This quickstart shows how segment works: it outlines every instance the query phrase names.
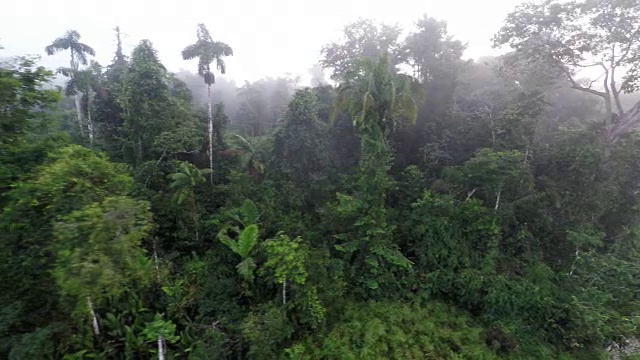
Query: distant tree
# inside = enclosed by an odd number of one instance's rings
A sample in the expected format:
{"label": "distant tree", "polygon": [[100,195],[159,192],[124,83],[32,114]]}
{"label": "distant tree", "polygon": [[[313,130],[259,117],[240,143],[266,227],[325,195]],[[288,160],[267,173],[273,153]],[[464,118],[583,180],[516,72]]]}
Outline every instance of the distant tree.
{"label": "distant tree", "polygon": [[[603,99],[606,111],[602,136],[605,141],[611,143],[618,141],[619,137],[634,128],[640,121],[640,101],[629,109],[625,109],[620,98],[620,94],[636,92],[640,89],[640,24],[637,20],[640,15],[640,3],[634,0],[570,1],[546,0],[539,3],[527,2],[517,7],[515,11],[508,15],[505,24],[495,37],[494,41],[496,46],[509,45],[517,55],[532,62],[543,62],[549,64],[569,81],[574,89],[597,96]],[[587,68],[601,71],[601,75],[591,81],[581,82],[577,77],[580,71]],[[594,86],[599,80],[601,86]]]}
{"label": "distant tree", "polygon": [[124,140],[121,146],[126,149],[126,159],[138,166],[144,162],[151,160],[159,161],[169,156],[181,153],[191,153],[200,149],[201,139],[201,130],[190,102],[189,92],[183,84],[168,73],[165,68],[160,62],[151,42],[143,39],[134,50],[124,81],[123,88],[118,101],[123,111],[123,124]]}
{"label": "distant tree", "polygon": [[407,60],[407,64],[411,67],[415,79],[420,82],[424,92],[429,95],[417,104],[419,108],[419,116],[416,120],[416,124],[397,131],[393,136],[394,147],[399,151],[394,163],[401,169],[410,164],[420,164],[424,162],[424,149],[442,142],[448,134],[448,127],[459,128],[461,125],[452,121],[460,78],[466,69],[467,62],[462,58],[466,45],[449,35],[446,22],[425,15],[416,22],[414,30],[406,37],[403,50]]}
{"label": "distant tree", "polygon": [[239,151],[240,157],[240,167],[253,177],[254,179],[258,179],[265,171],[265,165],[260,153],[256,148],[255,144],[240,135],[234,134],[234,138],[237,150]]}
{"label": "distant tree", "polygon": [[63,68],[58,69],[58,72],[70,78],[65,88],[65,95],[70,96],[80,95],[81,103],[81,110],[84,116],[86,113],[86,119],[87,135],[91,144],[93,144],[95,137],[95,124],[92,115],[93,100],[97,92],[101,91],[103,74],[101,65],[92,59],[88,68],[81,70],[74,71],[73,69]]}
{"label": "distant tree", "polygon": [[335,81],[342,81],[348,78],[352,72],[357,73],[363,69],[363,60],[376,61],[382,54],[387,53],[389,58],[388,65],[391,69],[395,69],[396,65],[405,62],[404,46],[397,40],[402,31],[399,26],[394,26],[383,24],[376,24],[373,20],[361,19],[344,27],[344,38],[339,42],[333,42],[324,46],[321,51],[323,57],[320,61],[321,68],[328,68],[332,69],[331,79]]}
{"label": "distant tree", "polygon": [[[79,69],[79,65],[87,65],[88,61],[87,56],[95,56],[95,52],[93,48],[85,44],[80,42],[81,35],[75,30],[68,30],[64,35],[56,39],[49,45],[45,47],[45,50],[48,55],[53,55],[58,52],[68,50],[70,51],[70,66],[71,72],[66,74],[72,81],[75,77],[76,73]],[[84,127],[82,114],[81,95],[77,93],[74,95],[78,122],[80,129],[80,133],[84,135]]]}
{"label": "distant tree", "polygon": [[213,170],[213,116],[211,98],[211,87],[215,82],[215,77],[210,67],[212,62],[216,61],[216,68],[224,75],[226,71],[226,66],[223,57],[229,56],[233,56],[233,50],[228,44],[213,40],[208,30],[204,24],[198,24],[197,39],[196,43],[187,46],[182,52],[183,59],[188,60],[198,58],[198,74],[203,77],[204,81],[207,86],[208,98],[208,128],[209,150],[210,169]]}
{"label": "distant tree", "polygon": [[[282,195],[290,202],[301,201],[300,205],[307,209],[312,209],[319,199],[314,199],[314,193],[317,187],[317,181],[321,179],[327,170],[328,160],[328,154],[326,126],[318,120],[318,106],[316,96],[311,89],[298,90],[289,104],[282,126],[275,132],[270,170],[276,186],[287,192],[286,196]],[[290,188],[302,191],[284,190]],[[299,200],[296,195],[302,195]]]}

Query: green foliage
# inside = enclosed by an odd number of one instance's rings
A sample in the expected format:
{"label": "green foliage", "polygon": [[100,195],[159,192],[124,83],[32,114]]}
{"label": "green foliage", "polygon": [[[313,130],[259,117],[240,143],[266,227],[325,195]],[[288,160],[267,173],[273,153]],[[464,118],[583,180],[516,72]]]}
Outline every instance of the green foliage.
{"label": "green foliage", "polygon": [[276,283],[280,284],[287,281],[297,285],[304,285],[307,277],[307,273],[305,269],[305,264],[308,255],[307,251],[302,243],[302,239],[298,237],[292,240],[287,236],[283,234],[278,234],[275,238],[266,240],[262,245],[266,254],[267,258],[261,269],[261,272],[270,274]]}
{"label": "green foliage", "polygon": [[126,197],[108,197],[103,202],[91,204],[62,217],[54,226],[54,242],[51,249],[56,253],[56,261],[53,271],[54,277],[63,294],[80,298],[79,305],[85,306],[84,296],[90,296],[95,299],[106,294],[116,294],[123,290],[126,283],[137,278],[143,280],[148,277],[150,264],[140,246],[141,242],[148,234],[151,228],[151,215],[148,210],[148,203],[138,202]]}
{"label": "green foliage", "polygon": [[206,181],[205,176],[213,171],[210,169],[198,169],[186,162],[181,162],[178,166],[178,171],[167,176],[171,181],[170,188],[175,191],[171,200],[180,205],[187,199],[194,201],[194,189],[197,185]]}
{"label": "green foliage", "polygon": [[[406,241],[403,245],[404,253],[411,254],[410,258],[417,273],[427,277],[436,276],[440,272],[456,272],[469,269],[477,269],[486,274],[492,273],[495,259],[499,234],[500,230],[492,213],[475,201],[458,202],[447,196],[436,195],[426,192],[421,199],[414,203],[403,214],[403,225],[397,229]],[[437,286],[436,282],[426,280],[425,286]]]}
{"label": "green foliage", "polygon": [[163,320],[161,314],[156,314],[153,322],[147,324],[141,335],[149,341],[156,341],[160,337],[166,341],[170,343],[174,343],[179,340],[179,336],[175,336],[176,325],[168,321]]}
{"label": "green foliage", "polygon": [[[236,212],[230,214],[230,218],[241,224],[242,228],[227,222],[217,234],[217,239],[227,246],[231,250],[241,258],[241,260],[236,267],[239,274],[246,284],[252,283],[254,278],[254,271],[257,265],[252,255],[253,250],[258,243],[258,225],[254,223],[257,219],[257,209],[251,200],[246,200],[241,208]],[[232,239],[229,235],[230,232],[235,234],[236,240]]]}
{"label": "green foliage", "polygon": [[[514,51],[500,57],[463,61],[466,45],[448,34],[446,22],[422,16],[402,40],[403,29],[362,19],[346,27],[343,40],[324,46],[319,66],[329,69],[336,86],[325,83],[319,67],[311,71],[316,88],[302,89],[295,75],[236,84],[213,76],[214,67],[225,74],[225,57],[233,54],[229,45],[214,40],[203,24],[198,25],[197,41],[183,50],[183,59],[198,59],[198,74],[169,74],[149,40],[143,40],[126,57],[118,27],[114,59],[106,68],[88,59],[95,54],[72,30],[46,48],[48,54],[69,50],[71,65],[57,71],[68,78],[64,99],[50,84],[53,75],[29,58],[6,59],[0,71],[0,359],[152,359],[163,355],[167,359],[603,359],[607,350],[636,340],[639,324],[640,139],[636,130],[640,106],[622,93],[637,91],[638,44],[637,3],[629,0],[546,2],[518,5],[496,38],[496,44],[510,44]],[[578,79],[577,69],[593,66],[606,72],[598,79]],[[105,154],[77,145],[65,145],[70,141],[104,150]],[[603,109],[589,97],[603,98]]]}
{"label": "green foliage", "polygon": [[244,320],[242,326],[242,332],[243,338],[247,339],[251,344],[247,355],[252,358],[259,359],[273,359],[278,357],[282,349],[279,345],[289,339],[293,333],[292,325],[283,310],[273,306],[264,306],[258,308],[249,314]]}
{"label": "green foliage", "polygon": [[317,340],[309,338],[286,350],[288,358],[307,359],[432,359],[495,359],[499,358],[485,345],[482,336],[482,329],[471,325],[470,320],[461,313],[437,302],[425,307],[409,304],[369,302],[371,303],[352,303],[347,307],[342,319],[329,333],[319,336]]}
{"label": "green foliage", "polygon": [[[45,112],[51,110],[60,97],[57,91],[43,88],[54,77],[51,72],[42,67],[36,67],[33,59],[23,57],[0,65],[0,120],[0,193],[5,192],[9,184],[16,180],[22,173],[30,171],[33,166],[44,157],[41,153],[48,151],[46,138],[33,137],[43,131],[49,130],[52,118]],[[36,138],[39,143],[30,145]],[[39,149],[40,145],[45,151]]]}
{"label": "green foliage", "polygon": [[274,133],[274,142],[271,161],[269,165],[268,177],[278,191],[285,211],[291,208],[308,211],[326,199],[327,177],[329,162],[326,127],[318,118],[318,105],[316,97],[310,89],[297,91],[288,106],[283,125]]}
{"label": "green foliage", "polygon": [[156,51],[150,41],[144,39],[134,50],[125,75],[121,80],[122,84],[117,101],[122,109],[122,131],[125,135],[124,148],[124,158],[130,163],[139,165],[148,160],[160,160],[168,156],[174,156],[178,154],[193,152],[200,148],[202,141],[201,128],[187,99],[183,97],[173,95],[169,84],[176,81],[167,72],[165,68],[158,59]]}

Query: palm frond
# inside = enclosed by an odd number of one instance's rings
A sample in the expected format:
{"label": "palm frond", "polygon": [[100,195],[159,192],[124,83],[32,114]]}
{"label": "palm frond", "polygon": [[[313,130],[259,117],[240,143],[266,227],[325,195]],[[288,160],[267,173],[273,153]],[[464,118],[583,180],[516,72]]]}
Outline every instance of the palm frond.
{"label": "palm frond", "polygon": [[86,55],[95,56],[95,50],[90,46],[86,44],[77,42],[72,45],[76,53]]}
{"label": "palm frond", "polygon": [[240,233],[239,238],[237,244],[238,254],[244,259],[248,258],[251,251],[257,242],[258,234],[258,228],[256,224],[252,224],[247,227]]}
{"label": "palm frond", "polygon": [[199,43],[189,45],[182,50],[182,56],[184,60],[190,60],[196,58],[200,56],[200,52],[201,47]]}
{"label": "palm frond", "polygon": [[233,56],[233,49],[227,44],[223,42],[214,42],[215,54],[217,54],[217,56]]}
{"label": "palm frond", "polygon": [[221,74],[225,74],[226,72],[226,65],[224,61],[224,60],[219,57],[217,57],[216,60],[216,65]]}

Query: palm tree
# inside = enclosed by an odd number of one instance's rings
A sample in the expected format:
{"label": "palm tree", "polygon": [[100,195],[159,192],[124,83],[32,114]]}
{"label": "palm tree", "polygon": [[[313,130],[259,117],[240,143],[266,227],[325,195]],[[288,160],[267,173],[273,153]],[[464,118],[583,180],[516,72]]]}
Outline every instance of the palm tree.
{"label": "palm tree", "polygon": [[391,72],[387,54],[380,56],[377,62],[366,59],[364,61],[363,71],[355,75],[339,86],[335,110],[347,110],[352,116],[354,125],[366,136],[372,136],[382,144],[386,146],[386,137],[403,121],[415,122],[417,115],[417,107],[415,99],[421,97],[419,84],[410,76]]}
{"label": "palm tree", "polygon": [[211,172],[210,168],[201,170],[186,162],[181,162],[178,167],[178,171],[169,175],[168,177],[171,181],[170,188],[174,190],[174,193],[172,199],[177,205],[181,205],[186,200],[188,200],[191,210],[194,223],[196,241],[199,241],[199,224],[194,190],[197,185],[205,181],[205,175]]}
{"label": "palm tree", "polygon": [[[65,96],[72,96],[78,95],[81,100],[81,114],[83,114],[82,109],[82,102],[84,102],[86,113],[86,124],[90,143],[93,143],[95,135],[95,128],[91,114],[91,106],[93,102],[93,95],[101,90],[102,67],[100,64],[92,60],[89,67],[85,69],[76,71],[69,68],[59,68],[58,73],[70,78],[65,88]],[[81,131],[84,129],[81,124]]]}
{"label": "palm tree", "polygon": [[258,179],[265,171],[265,166],[263,161],[261,160],[260,155],[254,145],[250,141],[238,134],[233,134],[236,145],[236,150],[239,150],[240,164],[241,168],[251,175],[254,179]]}
{"label": "palm tree", "polygon": [[215,82],[215,77],[210,67],[212,62],[216,61],[216,67],[222,74],[226,74],[226,66],[223,57],[233,55],[233,50],[229,45],[223,42],[213,41],[208,30],[204,24],[198,24],[197,36],[198,40],[194,43],[183,49],[182,56],[184,60],[190,60],[198,57],[198,74],[203,77],[204,81],[207,86],[208,96],[208,123],[209,151],[210,169],[213,170],[213,118],[211,100],[211,87]]}
{"label": "palm tree", "polygon": [[[81,37],[79,33],[75,30],[69,30],[62,36],[57,38],[49,45],[45,47],[45,50],[48,55],[53,55],[61,51],[69,50],[71,58],[70,63],[70,69],[73,70],[64,76],[69,76],[72,81],[74,79],[80,64],[85,65],[88,63],[87,55],[95,56],[95,52],[93,48],[79,41]],[[77,91],[74,95],[78,122],[80,127],[81,134],[84,134],[81,106],[81,95]]]}
{"label": "palm tree", "polygon": [[390,230],[386,222],[385,198],[390,184],[388,172],[390,160],[390,152],[387,139],[391,131],[399,124],[404,121],[414,122],[417,116],[417,108],[412,87],[419,88],[411,77],[395,73],[390,67],[387,55],[383,55],[377,61],[365,60],[358,72],[352,73],[339,88],[336,103],[336,110],[348,110],[351,114],[354,126],[361,132],[361,144],[360,175],[356,187],[355,197],[345,197],[338,206],[352,213],[358,220],[353,223],[354,234],[341,235],[346,241],[340,245],[345,252],[354,257],[353,275],[358,274],[356,278],[372,280],[376,286],[366,285],[373,291],[378,288],[376,279],[380,278],[381,271],[388,271],[387,266],[400,266],[406,268],[411,264],[400,252],[391,239]]}

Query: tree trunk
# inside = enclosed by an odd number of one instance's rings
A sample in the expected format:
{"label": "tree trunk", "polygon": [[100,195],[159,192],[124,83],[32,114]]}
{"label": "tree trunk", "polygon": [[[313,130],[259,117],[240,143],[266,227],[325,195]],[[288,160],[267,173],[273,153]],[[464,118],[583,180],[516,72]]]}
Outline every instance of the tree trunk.
{"label": "tree trunk", "polygon": [[90,143],[91,144],[93,144],[94,140],[94,125],[92,121],[91,114],[91,96],[90,90],[87,94],[87,122],[88,132]]}
{"label": "tree trunk", "polygon": [[157,239],[154,235],[153,240],[153,252],[154,264],[156,272],[157,281],[159,282],[160,280],[159,263],[159,259],[157,253]]}
{"label": "tree trunk", "polygon": [[137,155],[136,164],[138,165],[142,164],[143,158],[143,152],[142,137],[140,136],[138,136],[138,144]]}
{"label": "tree trunk", "polygon": [[162,336],[158,336],[157,340],[158,352],[158,360],[164,360],[165,358],[165,352],[164,339]]}
{"label": "tree trunk", "polygon": [[497,211],[499,207],[500,203],[501,194],[501,190],[498,190],[496,198],[495,206],[496,207],[493,209]]}
{"label": "tree trunk", "polygon": [[209,159],[211,172],[210,177],[211,184],[213,184],[213,119],[211,99],[211,94],[210,85],[208,85],[208,125],[209,147]]}
{"label": "tree trunk", "polygon": [[88,295],[87,297],[87,303],[90,314],[92,318],[92,323],[94,335],[97,337],[100,335],[100,331],[98,322],[97,317],[95,313],[91,299]]}
{"label": "tree trunk", "polygon": [[286,281],[286,276],[283,280],[282,295],[283,301],[283,305],[286,305],[286,286],[287,282]]}
{"label": "tree trunk", "polygon": [[81,101],[81,95],[76,93],[74,96],[76,111],[77,115],[77,119],[80,131],[81,136],[84,136],[84,128],[82,116]]}
{"label": "tree trunk", "polygon": [[621,135],[627,132],[636,126],[640,121],[640,100],[630,109],[623,114],[620,114],[616,122],[610,125],[607,135],[606,133],[607,139],[610,143],[615,143],[619,139]]}

